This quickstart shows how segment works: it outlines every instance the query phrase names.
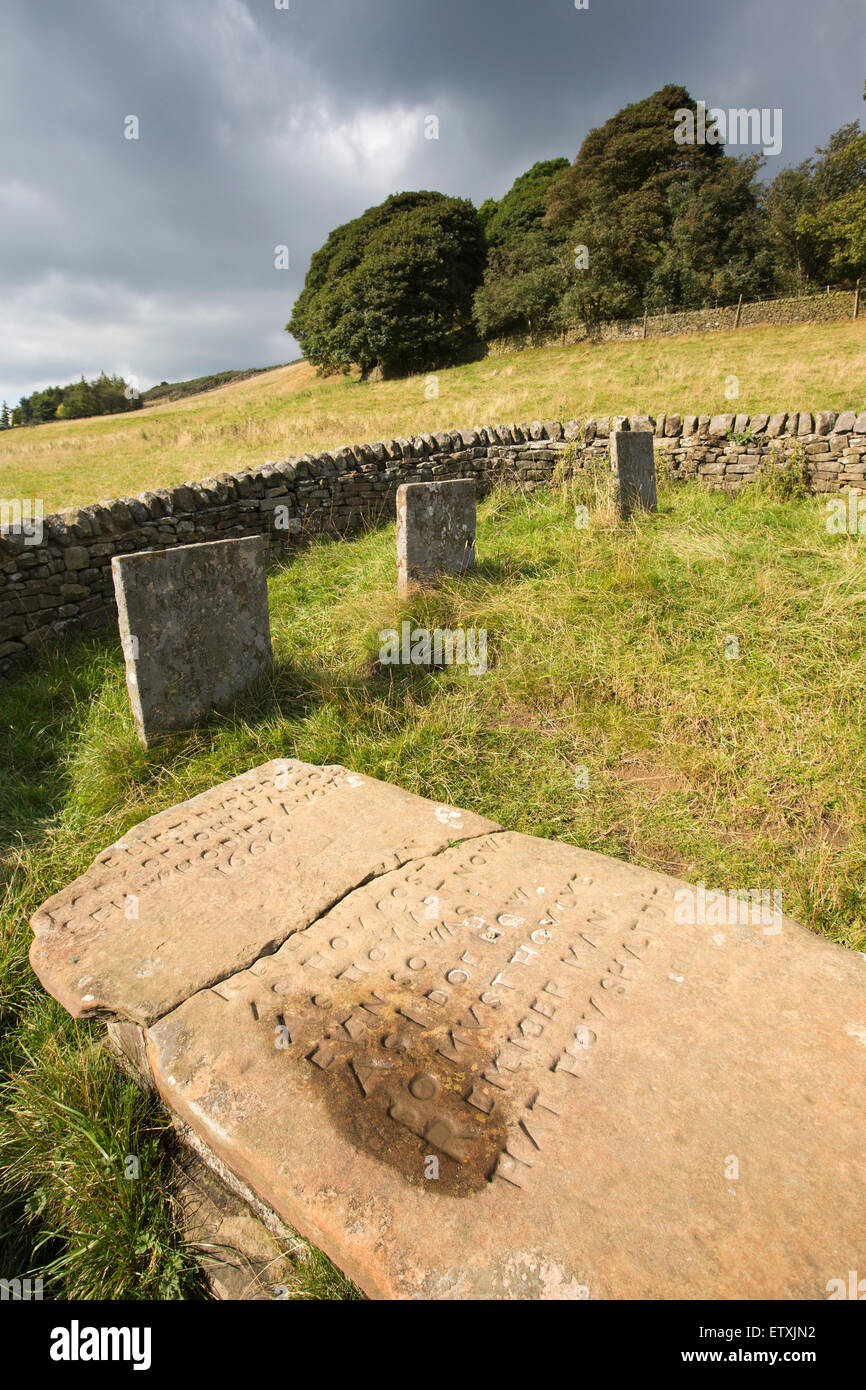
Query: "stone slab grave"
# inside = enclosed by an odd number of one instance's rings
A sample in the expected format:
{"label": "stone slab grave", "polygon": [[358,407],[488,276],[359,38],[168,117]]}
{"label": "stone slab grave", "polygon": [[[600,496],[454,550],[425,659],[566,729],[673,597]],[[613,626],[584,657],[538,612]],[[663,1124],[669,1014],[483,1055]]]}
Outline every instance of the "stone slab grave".
{"label": "stone slab grave", "polygon": [[307,1249],[283,1223],[275,1223],[272,1214],[257,1203],[254,1195],[242,1189],[222,1165],[214,1164],[212,1153],[205,1162],[196,1151],[196,1136],[176,1120],[180,1142],[173,1154],[172,1179],[186,1241],[194,1248],[213,1297],[226,1301],[262,1301],[281,1298],[298,1285],[298,1271],[302,1268]]}
{"label": "stone slab grave", "polygon": [[112,566],[129,695],[138,739],[146,747],[163,734],[191,728],[212,709],[225,708],[270,668],[272,660],[266,577],[266,540],[262,537],[248,537],[114,556]]}
{"label": "stone slab grave", "polygon": [[474,483],[469,479],[439,482],[402,484],[397,491],[397,539],[398,597],[406,598],[431,585],[443,574],[462,574],[475,563],[476,508]]}
{"label": "stone slab grave", "polygon": [[720,925],[682,907],[695,893],[675,879],[568,845],[503,830],[489,820],[345,770],[280,760],[246,773],[136,827],[34,915],[31,961],[43,984],[76,1016],[98,1015],[216,1165],[224,1164],[276,1216],[321,1248],[372,1297],[402,1299],[825,1299],[828,1282],[866,1264],[866,960],[779,916],[769,924]]}
{"label": "stone slab grave", "polygon": [[620,517],[626,521],[637,510],[655,511],[657,507],[656,479],[653,436],[650,431],[612,431],[611,438],[611,463],[614,480],[615,495]]}

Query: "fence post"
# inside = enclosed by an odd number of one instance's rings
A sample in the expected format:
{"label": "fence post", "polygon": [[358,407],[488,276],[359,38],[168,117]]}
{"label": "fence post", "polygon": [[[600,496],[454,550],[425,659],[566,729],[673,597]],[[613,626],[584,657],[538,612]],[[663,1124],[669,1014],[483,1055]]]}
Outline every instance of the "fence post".
{"label": "fence post", "polygon": [[646,308],[645,309],[643,319],[643,332],[642,336],[645,341],[647,334],[647,318],[648,312]]}
{"label": "fence post", "polygon": [[853,316],[854,321],[858,318],[860,297],[861,279],[858,277],[856,284],[854,301]]}
{"label": "fence post", "polygon": [[735,320],[734,329],[738,328],[740,324],[743,297],[742,292],[739,297]]}

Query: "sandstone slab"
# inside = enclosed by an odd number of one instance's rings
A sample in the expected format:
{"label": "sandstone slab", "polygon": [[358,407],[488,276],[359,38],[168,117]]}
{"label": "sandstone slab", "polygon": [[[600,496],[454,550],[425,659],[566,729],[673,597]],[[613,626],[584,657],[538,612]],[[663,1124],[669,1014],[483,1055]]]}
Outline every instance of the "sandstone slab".
{"label": "sandstone slab", "polygon": [[145,820],[98,856],[92,867],[69,887],[48,899],[32,919],[31,964],[44,985],[75,1016],[115,1016],[148,1025],[197,991],[249,965],[321,915],[336,900],[362,882],[410,860],[445,849],[452,837],[479,835],[493,827],[486,819],[422,800],[397,787],[332,766],[319,767],[292,760],[276,760]]}
{"label": "sandstone slab", "polygon": [[233,1301],[262,1301],[285,1297],[297,1281],[297,1272],[306,1248],[288,1228],[273,1230],[269,1212],[267,1225],[253,1208],[257,1204],[252,1193],[239,1194],[225,1169],[223,1175],[195,1152],[195,1135],[176,1121],[181,1140],[172,1155],[174,1187],[186,1241],[193,1247],[214,1298]]}
{"label": "sandstone slab", "polygon": [[[401,792],[403,823],[445,829],[433,846],[402,833],[397,860],[337,862],[286,865],[283,850],[262,858],[257,874],[290,891],[295,877],[319,872],[320,896],[287,901],[277,939],[271,918],[259,929],[255,874],[249,876],[206,970],[193,971],[187,951],[182,985],[145,1010],[127,969],[101,995],[115,1015],[150,1025],[122,1024],[134,1056],[183,1123],[269,1208],[321,1248],[372,1297],[442,1299],[824,1299],[828,1282],[866,1264],[866,959],[812,935],[773,907],[713,901],[674,879],[573,847],[503,830],[479,819]],[[381,783],[368,788],[371,816],[358,813],[357,780],[295,805],[296,848],[311,842],[319,800],[343,812],[344,847],[375,834]],[[58,939],[47,953],[41,935],[34,946],[38,971],[53,991],[64,978]],[[123,953],[126,924],[118,919],[81,942],[81,969],[110,935]],[[189,934],[193,919],[165,913],[153,940]],[[121,864],[103,864],[103,898]]]}
{"label": "sandstone slab", "polygon": [[474,484],[470,479],[439,482],[404,484],[397,489],[397,544],[398,594],[403,599],[434,583],[442,574],[461,574],[475,564],[476,509]]}
{"label": "sandstone slab", "polygon": [[114,556],[112,566],[121,638],[126,664],[126,679],[137,735],[145,747],[160,735],[190,728],[211,710],[226,707],[269,669],[272,661],[266,578],[266,543],[263,537],[251,537]]}
{"label": "sandstone slab", "polygon": [[611,464],[615,482],[615,490],[618,508],[622,519],[628,519],[635,510],[656,510],[657,502],[653,434],[647,430],[615,431],[611,436]]}

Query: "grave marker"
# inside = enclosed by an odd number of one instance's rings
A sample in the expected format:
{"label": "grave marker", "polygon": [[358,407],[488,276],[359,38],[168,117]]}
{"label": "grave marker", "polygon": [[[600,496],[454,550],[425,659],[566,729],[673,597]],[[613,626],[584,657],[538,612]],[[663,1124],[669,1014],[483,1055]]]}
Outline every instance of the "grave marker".
{"label": "grave marker", "polygon": [[618,508],[621,519],[626,520],[637,510],[655,511],[657,507],[656,478],[654,455],[653,435],[650,431],[613,431],[611,435],[611,462]]}
{"label": "grave marker", "polygon": [[212,709],[224,708],[268,670],[272,661],[265,564],[267,551],[264,537],[250,537],[114,556],[112,568],[128,689],[137,735],[146,748],[160,735],[190,728]]}
{"label": "grave marker", "polygon": [[441,574],[461,574],[474,565],[475,555],[476,511],[474,483],[469,479],[439,482],[402,484],[397,490],[397,538],[398,596],[405,598],[434,583]]}
{"label": "grave marker", "polygon": [[[781,917],[720,916],[677,880],[588,851],[504,830],[480,818],[343,770],[281,761],[267,765],[140,825],[35,915],[31,960],[44,984],[73,1012],[114,1016],[114,1034],[202,1145],[288,1223],[324,1250],[373,1297],[445,1299],[825,1299],[830,1282],[866,1265],[866,1225],[861,1218],[866,1162],[866,960]],[[122,910],[130,888],[140,899],[133,931]]]}

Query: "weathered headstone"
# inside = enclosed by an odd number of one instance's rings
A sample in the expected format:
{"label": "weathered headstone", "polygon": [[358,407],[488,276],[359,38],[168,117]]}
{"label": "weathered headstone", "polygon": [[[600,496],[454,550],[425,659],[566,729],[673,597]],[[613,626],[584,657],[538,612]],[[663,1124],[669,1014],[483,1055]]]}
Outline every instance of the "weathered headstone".
{"label": "weathered headstone", "polygon": [[397,490],[397,541],[398,593],[401,599],[433,584],[441,574],[460,574],[474,565],[476,522],[475,488],[471,479],[439,482],[402,484]]}
{"label": "weathered headstone", "polygon": [[266,579],[266,543],[263,537],[249,537],[115,556],[112,565],[121,639],[125,657],[127,685],[137,734],[145,747],[162,734],[190,728],[211,710],[225,707],[269,669],[272,659]]}
{"label": "weathered headstone", "polygon": [[829,1281],[866,1267],[866,959],[811,934],[778,912],[721,924],[686,885],[668,877],[566,845],[508,832],[477,817],[339,769],[277,761],[139,826],[35,915],[31,959],[42,981],[73,1013],[113,1016],[116,1035],[200,1143],[285,1221],[322,1248],[371,1295],[388,1298],[824,1299]]}
{"label": "weathered headstone", "polygon": [[653,436],[650,431],[612,431],[611,438],[611,462],[614,479],[616,500],[621,518],[628,519],[635,510],[656,510],[657,502]]}

